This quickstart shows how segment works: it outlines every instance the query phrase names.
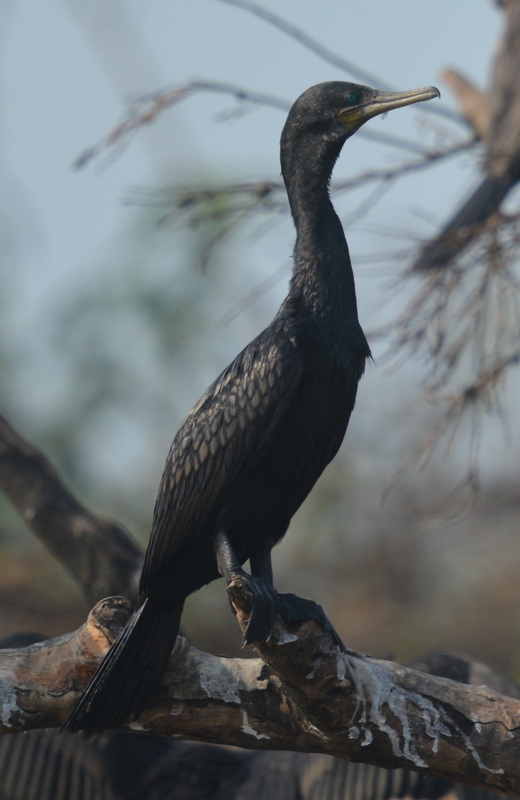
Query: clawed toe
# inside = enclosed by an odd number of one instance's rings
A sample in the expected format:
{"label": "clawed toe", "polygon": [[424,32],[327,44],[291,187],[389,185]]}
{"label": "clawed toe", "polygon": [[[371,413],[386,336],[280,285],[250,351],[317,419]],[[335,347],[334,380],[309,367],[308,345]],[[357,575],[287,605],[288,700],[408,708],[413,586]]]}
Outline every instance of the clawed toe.
{"label": "clawed toe", "polygon": [[344,653],[345,648],[339,636],[325,614],[322,608],[314,602],[290,593],[278,594],[270,582],[264,578],[252,577],[242,570],[233,572],[233,580],[237,580],[247,586],[253,597],[253,603],[248,624],[245,629],[242,641],[242,648],[255,642],[268,641],[271,637],[278,613],[286,624],[296,623],[311,620],[317,621],[323,629],[329,633],[337,647]]}
{"label": "clawed toe", "polygon": [[260,578],[251,578],[249,587],[253,595],[254,600],[248,624],[245,630],[242,642],[242,648],[255,642],[262,641],[266,641],[270,638],[279,609],[278,604],[278,594],[269,582]]}

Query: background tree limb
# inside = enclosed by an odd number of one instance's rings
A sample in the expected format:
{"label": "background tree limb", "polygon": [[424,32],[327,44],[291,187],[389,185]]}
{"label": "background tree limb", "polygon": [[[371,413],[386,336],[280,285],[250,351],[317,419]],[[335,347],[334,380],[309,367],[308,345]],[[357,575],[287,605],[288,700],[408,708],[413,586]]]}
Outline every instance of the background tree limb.
{"label": "background tree limb", "polygon": [[41,452],[22,438],[0,415],[0,487],[29,528],[74,577],[80,585],[90,606],[109,595],[121,594],[131,598],[136,596],[138,579],[142,563],[142,551],[136,542],[116,523],[97,517],[85,509],[64,485],[54,468]]}

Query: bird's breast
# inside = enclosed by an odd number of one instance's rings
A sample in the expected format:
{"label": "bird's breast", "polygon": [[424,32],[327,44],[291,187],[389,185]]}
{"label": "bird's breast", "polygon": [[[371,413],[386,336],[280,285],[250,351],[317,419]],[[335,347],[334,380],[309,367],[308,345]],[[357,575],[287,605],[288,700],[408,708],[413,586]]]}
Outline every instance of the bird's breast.
{"label": "bird's breast", "polygon": [[250,549],[265,537],[274,543],[284,535],[290,520],[307,496],[329,462],[333,459],[343,440],[355,399],[358,380],[355,369],[322,358],[320,362],[311,362],[303,373],[298,392],[269,447],[245,466],[234,485],[222,510],[221,520],[239,551],[241,560],[248,558]]}

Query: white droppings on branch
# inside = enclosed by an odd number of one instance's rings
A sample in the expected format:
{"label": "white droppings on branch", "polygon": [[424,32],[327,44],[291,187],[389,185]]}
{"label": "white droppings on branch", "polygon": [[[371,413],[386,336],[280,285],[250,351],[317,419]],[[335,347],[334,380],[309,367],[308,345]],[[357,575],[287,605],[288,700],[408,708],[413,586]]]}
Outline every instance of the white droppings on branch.
{"label": "white droppings on branch", "polygon": [[373,739],[373,735],[371,731],[365,729],[365,739],[361,744],[362,747],[366,747],[366,746],[370,745]]}
{"label": "white droppings on branch", "polygon": [[17,712],[21,719],[23,720],[23,716],[17,703],[16,696],[12,686],[8,681],[2,680],[0,682],[0,722],[6,727],[13,727],[11,720],[14,713]]}
{"label": "white droppings on branch", "polygon": [[209,658],[206,654],[191,647],[189,661],[184,666],[194,678],[190,686],[186,696],[204,695],[209,698],[227,703],[242,704],[242,695],[258,690],[267,689],[268,679],[260,676],[265,668],[264,662],[259,659],[253,659],[246,661],[239,661],[235,659],[222,657],[213,657]]}
{"label": "white droppings on branch", "polygon": [[[386,671],[379,669],[375,662],[368,663],[360,659],[350,659],[346,656],[338,656],[339,676],[343,681],[348,668],[353,681],[356,694],[356,707],[351,721],[359,725],[366,737],[369,730],[365,726],[370,722],[389,737],[394,756],[409,759],[416,767],[427,768],[428,766],[418,753],[412,738],[407,710],[407,699],[404,691],[395,685],[391,677]],[[394,724],[388,725],[387,716],[383,709],[384,705],[400,723],[402,730],[401,735],[395,728]],[[344,663],[340,665],[340,658]]]}
{"label": "white droppings on branch", "polygon": [[254,737],[259,740],[262,739],[267,739],[271,738],[268,735],[259,733],[251,726],[249,722],[248,717],[246,710],[242,709],[242,715],[243,721],[242,728],[243,732],[249,735]]}
{"label": "white droppings on branch", "polygon": [[[433,740],[432,752],[437,754],[441,738],[456,736],[462,740],[466,749],[473,757],[480,768],[492,774],[504,774],[502,769],[492,769],[484,764],[469,737],[448,715],[445,711],[437,707],[428,698],[416,691],[403,688],[396,684],[391,674],[376,662],[350,658],[346,655],[340,654],[337,663],[337,676],[344,682],[348,671],[353,682],[356,698],[356,707],[350,723],[357,723],[349,729],[349,738],[358,738],[360,731],[366,735],[362,746],[367,746],[373,740],[373,735],[369,728],[364,727],[370,723],[389,736],[394,756],[409,759],[416,767],[428,768],[428,764],[422,758],[417,750],[412,733],[408,708],[412,705],[421,710],[426,734]],[[400,733],[393,722],[391,726],[387,720],[388,712],[400,722]]]}
{"label": "white droppings on branch", "polygon": [[497,769],[493,769],[486,766],[482,761],[479,754],[470,740],[463,732],[459,730],[461,736],[467,749],[471,754],[474,758],[478,766],[482,769],[493,774],[499,775],[504,774],[504,770],[501,768]]}

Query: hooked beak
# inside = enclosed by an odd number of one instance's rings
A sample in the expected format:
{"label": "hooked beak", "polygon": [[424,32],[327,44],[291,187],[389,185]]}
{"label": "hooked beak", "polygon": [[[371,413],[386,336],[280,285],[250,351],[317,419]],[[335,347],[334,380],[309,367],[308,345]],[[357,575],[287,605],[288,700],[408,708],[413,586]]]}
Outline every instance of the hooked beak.
{"label": "hooked beak", "polygon": [[358,127],[372,117],[385,113],[393,109],[439,97],[441,92],[435,87],[431,86],[424,88],[402,92],[389,92],[377,91],[372,99],[361,105],[352,108],[348,107],[341,110],[338,115],[340,120],[347,128]]}

